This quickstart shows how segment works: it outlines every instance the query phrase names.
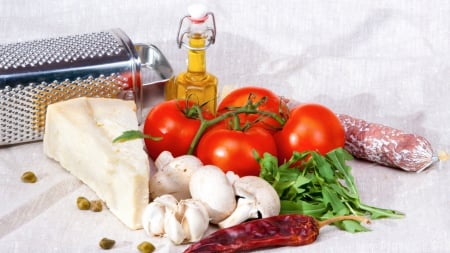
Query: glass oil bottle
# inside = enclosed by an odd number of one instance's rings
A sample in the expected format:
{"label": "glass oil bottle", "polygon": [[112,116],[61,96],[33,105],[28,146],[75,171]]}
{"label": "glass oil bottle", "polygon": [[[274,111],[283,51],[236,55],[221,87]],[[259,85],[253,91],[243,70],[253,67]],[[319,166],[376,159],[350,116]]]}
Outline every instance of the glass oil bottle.
{"label": "glass oil bottle", "polygon": [[[203,108],[213,113],[216,113],[217,99],[217,91],[218,79],[212,74],[207,72],[206,67],[206,49],[215,42],[216,30],[214,16],[212,12],[208,12],[204,5],[197,4],[189,7],[188,10],[189,14],[181,19],[177,37],[177,43],[179,48],[184,47],[188,49],[187,70],[172,78],[167,85],[165,91],[165,96],[166,100],[177,99],[188,99],[199,105],[203,105]],[[212,27],[208,26],[207,22],[211,17]],[[182,32],[182,28],[187,25],[187,29]]]}

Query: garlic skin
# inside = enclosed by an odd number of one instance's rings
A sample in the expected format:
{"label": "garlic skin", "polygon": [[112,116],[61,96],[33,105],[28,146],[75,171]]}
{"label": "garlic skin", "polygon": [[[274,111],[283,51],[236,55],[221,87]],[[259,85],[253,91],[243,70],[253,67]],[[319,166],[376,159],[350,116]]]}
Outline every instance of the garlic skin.
{"label": "garlic skin", "polygon": [[155,199],[154,202],[156,202],[160,203],[166,207],[166,209],[172,210],[176,210],[178,205],[178,201],[173,195],[169,194],[165,194]]}
{"label": "garlic skin", "polygon": [[181,200],[179,203],[174,196],[169,194],[165,194],[157,198],[147,206],[142,217],[144,228],[148,235],[166,236],[176,245],[186,242],[195,242],[201,239],[209,226],[209,217],[206,207],[201,202],[191,199]]}
{"label": "garlic skin", "polygon": [[165,206],[160,203],[154,202],[153,202],[146,206],[144,210],[142,217],[142,224],[145,231],[148,235],[163,235],[164,233],[164,226]]}
{"label": "garlic skin", "polygon": [[165,233],[164,224],[164,218],[166,215],[167,211],[176,209],[178,204],[176,198],[171,195],[164,195],[157,198],[152,202],[147,205],[144,210],[141,218],[143,227],[148,235],[162,235]]}
{"label": "garlic skin", "polygon": [[164,218],[164,228],[166,235],[174,244],[178,245],[182,243],[186,237],[182,226],[178,218],[177,217],[177,213],[173,210],[169,210],[171,211],[167,212]]}
{"label": "garlic skin", "polygon": [[209,218],[207,210],[205,206],[201,202],[191,199],[180,201],[179,206],[179,211],[184,214],[184,215],[181,221],[182,226],[186,236],[186,241],[191,242],[195,242],[200,240],[203,236],[209,226]]}

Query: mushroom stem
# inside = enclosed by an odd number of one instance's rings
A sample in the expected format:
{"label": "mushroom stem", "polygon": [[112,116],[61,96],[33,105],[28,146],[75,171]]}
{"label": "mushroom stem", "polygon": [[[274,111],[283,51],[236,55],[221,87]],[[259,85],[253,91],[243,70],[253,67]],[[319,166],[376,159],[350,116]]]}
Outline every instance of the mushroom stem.
{"label": "mushroom stem", "polygon": [[233,212],[232,214],[222,221],[217,224],[221,228],[225,228],[233,226],[252,218],[258,218],[258,210],[256,206],[255,205],[255,200],[251,199],[243,198],[239,198],[237,202],[237,204],[236,208]]}

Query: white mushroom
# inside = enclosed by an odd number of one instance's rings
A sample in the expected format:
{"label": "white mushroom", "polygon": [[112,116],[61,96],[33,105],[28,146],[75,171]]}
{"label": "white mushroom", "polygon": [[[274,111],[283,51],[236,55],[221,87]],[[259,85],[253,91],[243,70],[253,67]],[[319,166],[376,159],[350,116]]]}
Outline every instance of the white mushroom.
{"label": "white mushroom", "polygon": [[152,175],[149,182],[150,198],[153,199],[165,194],[171,194],[178,200],[186,199],[190,198],[189,183],[192,173],[204,164],[196,157],[192,155],[184,155],[174,158],[171,153],[167,151],[163,151],[155,161],[155,165],[158,171],[153,175]]}
{"label": "white mushroom", "polygon": [[146,206],[144,210],[141,218],[144,229],[148,235],[162,235],[165,233],[164,226],[164,218],[168,210],[177,210],[177,200],[171,195],[162,195]]}
{"label": "white mushroom", "polygon": [[240,178],[239,175],[238,175],[232,171],[227,171],[226,174],[226,176],[231,185],[235,185],[233,184]]}
{"label": "white mushroom", "polygon": [[154,161],[156,169],[159,170],[163,170],[164,167],[170,162],[174,159],[174,158],[171,152],[169,151],[164,151],[159,154],[159,155]]}
{"label": "white mushroom", "polygon": [[243,222],[249,219],[263,218],[278,215],[280,211],[280,200],[278,194],[272,186],[262,178],[255,176],[245,176],[236,180],[233,185],[236,196],[238,197],[237,206],[231,215],[219,223],[219,227],[224,228],[232,226]]}
{"label": "white mushroom", "polygon": [[236,207],[236,203],[235,194],[232,186],[228,180],[224,172],[218,167],[211,165],[206,165],[197,170],[192,174],[189,186],[190,193],[193,199],[198,200],[204,204],[208,212],[211,223],[216,224],[230,215]]}

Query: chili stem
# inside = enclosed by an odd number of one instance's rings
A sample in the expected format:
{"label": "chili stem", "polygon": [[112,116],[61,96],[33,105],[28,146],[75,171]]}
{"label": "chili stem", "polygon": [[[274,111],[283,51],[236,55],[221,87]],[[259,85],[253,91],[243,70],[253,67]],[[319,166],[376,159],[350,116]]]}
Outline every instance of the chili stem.
{"label": "chili stem", "polygon": [[318,221],[319,227],[319,229],[323,227],[339,221],[348,220],[354,220],[359,222],[362,223],[370,224],[371,223],[369,219],[363,216],[351,215],[347,215],[343,216],[338,216],[327,219],[322,221]]}

